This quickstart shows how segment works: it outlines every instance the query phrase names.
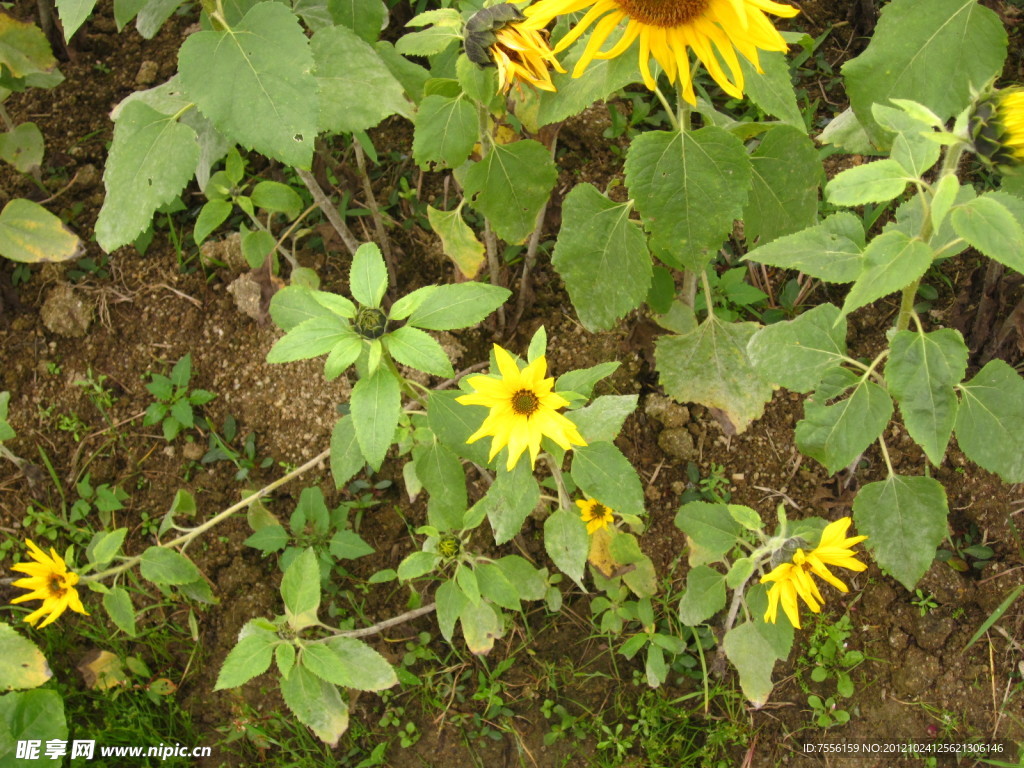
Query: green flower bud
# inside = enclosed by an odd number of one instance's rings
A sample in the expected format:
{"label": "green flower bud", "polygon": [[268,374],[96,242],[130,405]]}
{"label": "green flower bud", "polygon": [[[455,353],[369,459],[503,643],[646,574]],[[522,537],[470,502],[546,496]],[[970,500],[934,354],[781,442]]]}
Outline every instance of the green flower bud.
{"label": "green flower bud", "polygon": [[388,319],[386,314],[379,308],[374,308],[360,307],[356,314],[353,324],[354,330],[365,339],[373,340],[381,337],[386,331]]}
{"label": "green flower bud", "polygon": [[969,127],[975,151],[988,165],[1004,170],[1024,164],[1024,88],[1009,88],[992,92],[978,102],[970,118]]}

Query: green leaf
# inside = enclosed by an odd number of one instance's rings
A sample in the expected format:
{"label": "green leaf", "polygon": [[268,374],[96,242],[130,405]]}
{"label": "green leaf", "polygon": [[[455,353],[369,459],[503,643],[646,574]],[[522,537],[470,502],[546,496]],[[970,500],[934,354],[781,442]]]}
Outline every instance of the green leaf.
{"label": "green leaf", "polygon": [[264,673],[269,669],[273,656],[273,648],[278,639],[276,634],[270,631],[253,627],[251,622],[243,628],[239,641],[228,654],[218,676],[214,691],[241,686],[251,679]]}
{"label": "green leaf", "polygon": [[838,395],[831,392],[823,394],[821,388],[804,403],[805,418],[797,423],[795,434],[796,444],[802,453],[820,462],[833,474],[850,465],[882,432],[892,417],[893,404],[886,390],[872,382],[858,378],[851,394],[846,398],[831,405],[825,404]]}
{"label": "green leaf", "polygon": [[744,89],[747,97],[755,104],[769,114],[798,129],[804,136],[806,129],[803,117],[798,106],[788,62],[784,53],[776,51],[758,51],[761,73],[744,57],[739,57],[740,67],[744,77]]}
{"label": "green leaf", "polygon": [[825,187],[825,198],[834,205],[854,206],[872,202],[886,202],[901,195],[912,178],[899,163],[891,159],[883,159],[874,161],[842,171],[831,179]]}
{"label": "green leaf", "polygon": [[723,648],[727,656],[739,673],[740,686],[745,696],[759,709],[765,704],[773,688],[771,676],[776,659],[771,646],[762,636],[753,622],[747,622],[730,630],[724,637]]}
{"label": "green leaf", "polygon": [[440,560],[440,556],[434,552],[418,551],[412,553],[404,558],[399,565],[397,571],[397,576],[399,580],[405,581],[420,577],[434,570]]}
{"label": "green leaf", "polygon": [[177,551],[159,546],[151,546],[143,552],[140,562],[140,571],[143,577],[156,584],[185,584],[201,578],[201,574],[192,561]]}
{"label": "green leaf", "polygon": [[934,254],[930,246],[918,239],[912,239],[899,230],[890,230],[874,238],[864,251],[862,270],[844,301],[842,312],[844,316],[876,300],[906,287],[925,274],[932,262]]}
{"label": "green leaf", "polygon": [[952,209],[951,224],[956,233],[983,254],[1019,272],[1024,272],[1024,228],[1018,220],[995,195],[982,195]]}
{"label": "green leaf", "polygon": [[477,605],[481,603],[481,598],[478,580],[474,569],[463,563],[456,568],[455,575],[455,580],[463,594],[465,594],[470,603]]}
{"label": "green leaf", "polygon": [[294,644],[285,642],[275,646],[274,653],[276,663],[282,678],[287,678],[295,664],[296,656],[296,650]]}
{"label": "green leaf", "polygon": [[450,642],[453,634],[455,625],[458,618],[468,601],[459,588],[451,581],[444,581],[438,586],[435,596],[438,624],[443,637]]}
{"label": "green leaf", "polygon": [[558,377],[555,383],[555,391],[571,391],[581,395],[586,399],[590,398],[596,384],[616,371],[621,364],[619,361],[605,362],[589,368],[570,371]]}
{"label": "green leaf", "polygon": [[127,591],[121,587],[114,587],[104,594],[102,602],[105,610],[115,625],[130,637],[135,637],[137,633],[136,624],[136,614],[130,597]]}
{"label": "green leaf", "polygon": [[379,307],[388,285],[388,272],[379,248],[375,243],[365,243],[360,245],[353,257],[350,273],[350,290],[355,300],[365,307]]}
{"label": "green leaf", "polygon": [[517,555],[508,555],[497,560],[495,564],[500,568],[507,578],[515,587],[520,599],[527,600],[540,600],[544,598],[547,587],[546,570],[541,570],[536,568],[523,558]]}
{"label": "green leaf", "polygon": [[374,48],[345,26],[332,26],[317,30],[310,43],[315,64],[315,74],[319,88],[319,130],[331,133],[351,133],[376,127],[385,117],[397,113],[411,118],[410,105],[404,95],[403,88],[382,60]]}
{"label": "green leaf", "polygon": [[251,198],[254,205],[267,211],[284,213],[289,220],[296,218],[302,210],[302,200],[292,187],[279,182],[263,180],[257,183],[251,193]]}
{"label": "green leaf", "polygon": [[428,401],[428,420],[431,431],[448,447],[458,455],[483,466],[488,464],[489,444],[487,440],[479,440],[469,445],[466,440],[480,428],[485,411],[479,407],[460,404],[455,399],[463,394],[457,391],[435,391],[430,393]]}
{"label": "green leaf", "polygon": [[22,173],[28,173],[42,164],[44,152],[44,138],[38,126],[31,122],[26,122],[18,125],[6,133],[0,133],[0,159],[9,163],[17,170]]}
{"label": "green leaf", "polygon": [[521,243],[534,231],[538,214],[545,204],[557,178],[557,172],[548,149],[535,140],[520,140],[507,145],[495,144],[484,158],[470,167],[465,177],[464,186],[466,197],[474,207],[486,216],[497,236],[509,243]]}
{"label": "green leaf", "polygon": [[243,543],[247,546],[258,549],[266,554],[282,550],[286,547],[290,539],[286,529],[278,524],[272,524],[261,528],[248,537]]}
{"label": "green leaf", "polygon": [[891,157],[903,167],[912,176],[920,178],[937,162],[941,153],[941,145],[924,134],[934,134],[933,126],[910,115],[905,110],[876,103],[872,108],[872,113],[876,120],[883,128],[896,134],[892,144]]}
{"label": "green leaf", "polygon": [[428,445],[416,447],[413,452],[416,474],[430,495],[428,506],[428,522],[440,530],[454,530],[460,528],[463,514],[468,504],[465,474],[461,462],[453,452],[440,442],[432,441]]}
{"label": "green leaf", "polygon": [[426,29],[409,33],[398,39],[395,46],[397,51],[404,56],[421,56],[428,57],[442,53],[454,43],[462,41],[462,35],[457,27],[446,25],[436,25]]}
{"label": "green leaf", "polygon": [[401,412],[401,398],[399,382],[387,367],[379,366],[373,374],[358,381],[352,391],[350,404],[352,417],[358,442],[364,458],[375,472],[379,469],[392,442]]}
{"label": "green leaf", "polygon": [[471,280],[476,277],[485,259],[485,248],[476,237],[473,231],[464,221],[461,214],[461,206],[450,211],[442,211],[428,205],[427,214],[430,225],[441,239],[444,252],[456,265],[464,277]]}
{"label": "green leaf", "polygon": [[317,81],[312,73],[314,62],[309,43],[295,15],[283,4],[262,1],[253,6],[231,30],[201,31],[188,36],[179,52],[179,74],[184,92],[220,132],[243,146],[290,165],[306,169],[310,167],[319,114]]}
{"label": "green leaf", "polygon": [[622,395],[620,396],[602,396],[597,398],[587,407],[567,412],[567,416],[579,429],[580,433],[588,443],[614,440],[618,435],[626,418],[635,410],[638,400],[638,395]]}
{"label": "green leaf", "polygon": [[679,605],[679,618],[684,625],[692,627],[703,623],[724,607],[726,603],[725,576],[707,565],[701,565],[690,569],[687,575],[686,589]]}
{"label": "green leaf", "polygon": [[19,689],[28,689],[40,686],[53,676],[45,657],[35,644],[21,635],[6,623],[0,622],[0,691],[9,691]]}
{"label": "green leaf", "polygon": [[468,327],[480,322],[507,300],[511,293],[508,289],[483,283],[467,282],[436,286],[411,313],[408,318],[408,324],[428,330],[449,330]]}
{"label": "green leaf", "polygon": [[380,0],[328,0],[328,8],[335,23],[343,25],[353,30],[363,39],[371,43],[377,40],[386,23],[388,13],[387,6]]}
{"label": "green leaf", "polygon": [[975,377],[960,387],[962,394],[955,427],[959,447],[970,459],[984,468],[999,475],[1007,483],[1024,483],[1024,380],[1004,361],[996,359],[987,363]]}
{"label": "green leaf", "polygon": [[846,353],[847,322],[833,304],[822,304],[797,316],[794,320],[776,323],[762,328],[752,336],[747,350],[752,364],[766,380],[798,392],[809,392],[817,386],[826,372],[838,366]]}
{"label": "green leaf", "polygon": [[503,632],[503,623],[501,619],[491,606],[485,600],[475,604],[467,601],[460,614],[460,619],[466,644],[472,653],[476,655],[484,655],[493,649],[494,640],[501,636]]}
{"label": "green leaf", "polygon": [[946,536],[948,508],[945,491],[939,482],[931,477],[890,475],[886,480],[862,486],[853,503],[854,520],[860,533],[868,536],[866,543],[878,565],[893,576],[908,590],[912,590],[930,566],[935,556],[936,549]]}
{"label": "green leaf", "polygon": [[528,463],[519,461],[511,472],[507,471],[505,463],[499,462],[494,482],[479,503],[483,505],[492,528],[496,544],[500,546],[519,534],[526,519],[536,507],[540,500],[540,491],[539,486]]}
{"label": "green leaf", "polygon": [[827,218],[819,224],[794,234],[781,237],[748,253],[744,258],[750,261],[773,266],[798,270],[813,277],[832,283],[846,283],[855,280],[861,269],[864,244],[864,230],[856,216],[842,211]]}
{"label": "green leaf", "polygon": [[266,357],[267,363],[284,363],[317,357],[329,352],[336,346],[347,340],[359,339],[345,320],[333,314],[323,317],[316,317],[305,320],[290,330],[273,345]]}
{"label": "green leaf", "polygon": [[58,11],[66,42],[70,40],[93,11],[96,0],[57,0],[55,4]]}
{"label": "green leaf", "polygon": [[890,338],[890,354],[885,369],[885,379],[889,392],[899,405],[904,423],[910,436],[921,445],[931,462],[938,467],[941,463],[955,423],[958,405],[955,389],[965,374],[969,351],[959,331],[951,329],[940,329],[929,333],[897,332]]}
{"label": "green leaf", "polygon": [[386,335],[383,340],[389,352],[396,362],[436,376],[454,376],[454,370],[448,357],[441,345],[427,333],[410,325],[406,325]]}
{"label": "green leaf", "polygon": [[353,560],[374,553],[374,549],[358,534],[350,530],[339,530],[334,533],[329,543],[329,553],[336,559],[344,559]]}
{"label": "green leaf", "polygon": [[209,235],[217,229],[227,218],[233,210],[233,204],[226,200],[220,200],[214,199],[207,202],[201,209],[193,230],[193,239],[196,245],[201,245]]}
{"label": "green leaf", "polygon": [[518,591],[502,570],[495,565],[490,563],[478,564],[475,570],[481,595],[494,604],[510,610],[521,610]]}
{"label": "green leaf", "polygon": [[771,128],[762,135],[761,142],[750,156],[752,183],[747,204],[743,211],[744,235],[749,248],[801,230],[816,223],[818,208],[818,189],[824,172],[814,144],[807,135],[801,121],[799,129],[788,125],[782,125]]}
{"label": "green leaf", "polygon": [[884,7],[868,47],[861,55],[847,62],[842,68],[852,107],[875,141],[884,138],[871,113],[872,104],[889,104],[891,98],[912,99],[928,107],[944,121],[964,109],[989,80],[1001,71],[1006,53],[1007,35],[997,15],[974,0],[894,0]]}
{"label": "green leaf", "polygon": [[478,140],[478,119],[476,110],[470,100],[463,96],[450,97],[434,94],[422,99],[414,119],[413,155],[418,165],[426,170],[431,163],[438,163],[454,169],[463,164],[468,158]]}
{"label": "green leaf", "polygon": [[585,525],[579,515],[573,514],[562,509],[556,509],[544,522],[544,547],[555,566],[583,588],[583,577],[589,551],[590,542]]}
{"label": "green leaf", "polygon": [[290,331],[301,323],[314,318],[325,319],[331,318],[335,313],[315,298],[314,293],[309,288],[297,286],[286,286],[274,294],[270,304],[270,314],[275,323],[285,331]]}
{"label": "green leaf", "polygon": [[729,512],[727,505],[702,502],[690,502],[680,507],[674,519],[675,526],[684,532],[690,540],[690,564],[695,567],[719,560],[736,545],[742,531],[742,527]]}
{"label": "green leaf", "polygon": [[751,164],[743,144],[734,136],[720,128],[709,126],[696,131],[678,132],[652,131],[641,134],[631,142],[625,165],[626,183],[643,218],[644,227],[651,235],[651,246],[657,257],[671,266],[699,270],[708,263],[710,256],[732,230],[734,220],[742,218],[751,180]]}
{"label": "green leaf", "polygon": [[[24,761],[16,758],[16,745],[19,741],[30,740],[41,742],[40,755],[45,755],[45,744],[54,740],[66,743],[69,736],[62,695],[55,690],[43,689],[8,693],[0,697],[0,734],[3,738],[0,742],[0,762],[7,766],[24,765]],[[0,32],[4,21],[0,17]]]}
{"label": "green leaf", "polygon": [[[641,304],[646,297],[651,283],[652,267],[645,236],[638,224],[630,220],[631,202],[615,204],[590,184],[582,183],[576,185],[564,200],[562,210],[562,227],[552,255],[552,264],[564,281],[580,320],[588,330],[609,329],[624,315]],[[614,281],[608,279],[608,275],[615,275]]]}
{"label": "green leaf", "polygon": [[21,198],[16,198],[9,201],[0,213],[0,256],[22,263],[38,263],[69,260],[82,253],[79,239],[65,227],[62,221],[38,204]]}
{"label": "green leaf", "polygon": [[342,682],[332,681],[347,688],[364,691],[380,691],[396,685],[398,681],[394,669],[383,656],[364,642],[353,638],[337,636],[327,641],[326,645],[339,661],[340,666],[337,675]]}
{"label": "green leaf", "polygon": [[[126,527],[107,532],[100,531],[87,552],[91,564],[102,567],[110,562],[120,549],[128,530]],[[117,508],[122,508],[119,503]]]}
{"label": "green leaf", "polygon": [[573,480],[583,492],[619,513],[637,515],[645,514],[643,488],[635,469],[616,446],[610,442],[596,442],[585,446],[576,446],[573,452],[571,475]]}
{"label": "green leaf", "polygon": [[745,594],[745,600],[749,609],[754,624],[759,633],[769,644],[772,648],[776,658],[780,660],[786,660],[792,648],[795,634],[795,630],[788,620],[784,620],[773,623],[764,621],[764,615],[767,611],[768,601],[767,595],[768,589],[767,585],[756,583],[747,587]]}
{"label": "green leaf", "polygon": [[194,130],[170,116],[158,112],[140,101],[132,101],[123,108],[115,125],[114,136],[104,172],[106,196],[96,223],[96,237],[101,247],[108,252],[131,242],[148,227],[157,208],[174,200],[194,174],[201,153]]}
{"label": "green leaf", "polygon": [[343,416],[335,423],[330,443],[330,459],[331,473],[334,479],[335,487],[340,489],[356,474],[365,467],[365,461],[360,450],[353,420],[351,416]]}
{"label": "green leaf", "polygon": [[772,397],[772,387],[751,364],[745,349],[759,326],[751,322],[724,323],[712,314],[696,330],[688,334],[661,336],[656,341],[656,367],[666,392],[678,402],[692,402],[720,409],[733,425],[736,433],[742,433],[751,422],[763,415],[765,403]]}
{"label": "green leaf", "polygon": [[55,70],[57,62],[53,56],[49,42],[40,28],[31,22],[21,22],[6,13],[0,16],[0,64],[9,70],[12,77],[22,79],[34,74],[44,74]]}
{"label": "green leaf", "polygon": [[310,626],[316,622],[321,598],[320,571],[315,550],[309,546],[288,565],[281,582],[281,594],[291,626],[297,630]]}
{"label": "green leaf", "polygon": [[299,721],[311,728],[318,738],[333,748],[347,729],[349,721],[348,707],[335,686],[322,680],[300,664],[296,664],[288,676],[280,680],[280,687],[285,703]]}

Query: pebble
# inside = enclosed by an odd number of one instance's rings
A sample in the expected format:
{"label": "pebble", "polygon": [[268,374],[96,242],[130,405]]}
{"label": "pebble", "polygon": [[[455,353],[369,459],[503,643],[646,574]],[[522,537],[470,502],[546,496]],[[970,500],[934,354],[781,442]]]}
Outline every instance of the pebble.
{"label": "pebble", "polygon": [[658,435],[658,445],[665,454],[671,458],[683,461],[695,460],[697,456],[693,437],[686,428],[666,428]]}
{"label": "pebble", "polygon": [[150,86],[156,81],[159,71],[159,64],[154,61],[148,60],[142,62],[135,78],[135,85],[146,87]]}
{"label": "pebble", "polygon": [[46,328],[57,335],[69,338],[79,338],[85,336],[93,316],[94,306],[92,302],[74,290],[70,284],[64,283],[56,286],[50,291],[40,311],[41,318]]}

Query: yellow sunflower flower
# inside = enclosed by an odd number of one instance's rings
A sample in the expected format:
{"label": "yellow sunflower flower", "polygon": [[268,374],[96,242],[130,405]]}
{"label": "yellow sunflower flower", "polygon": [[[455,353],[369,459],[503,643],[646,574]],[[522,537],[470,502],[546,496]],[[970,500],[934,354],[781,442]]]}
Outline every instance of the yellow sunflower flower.
{"label": "yellow sunflower flower", "polygon": [[493,436],[489,459],[492,460],[503,447],[508,446],[507,470],[512,471],[523,452],[529,449],[532,467],[539,453],[542,436],[547,436],[565,450],[571,449],[572,445],[586,446],[573,422],[555,410],[568,406],[568,401],[553,392],[554,378],[544,378],[546,371],[546,357],[540,356],[521,371],[510,353],[495,344],[494,352],[501,378],[482,375],[474,376],[467,380],[475,393],[458,397],[457,402],[466,405],[482,405],[491,409],[479,430],[468,438],[467,444],[486,436]]}
{"label": "yellow sunflower flower", "polygon": [[843,592],[848,592],[849,588],[828,569],[828,565],[838,566],[855,571],[863,571],[868,566],[856,559],[851,547],[865,540],[866,536],[845,537],[852,520],[848,516],[825,526],[819,545],[809,553],[797,548],[791,563],[783,563],[761,578],[761,583],[773,583],[768,593],[769,605],[764,617],[765,621],[775,623],[780,603],[791,623],[797,630],[801,628],[799,616],[797,597],[801,598],[814,613],[818,613],[824,600],[811,574],[816,575]]}
{"label": "yellow sunflower flower", "polygon": [[519,8],[510,3],[502,3],[484,9],[476,13],[467,23],[464,43],[467,57],[480,66],[496,66],[498,71],[499,89],[506,94],[514,84],[521,92],[521,84],[525,83],[539,89],[554,92],[556,88],[552,82],[549,67],[561,72],[565,71],[557,61],[549,45],[546,32],[536,28],[526,29],[521,23],[525,18]]}
{"label": "yellow sunflower flower", "polygon": [[971,117],[970,124],[975,150],[980,156],[993,166],[1006,169],[1024,164],[1024,87],[999,90],[979,103]]}
{"label": "yellow sunflower flower", "polygon": [[[657,85],[650,69],[650,58],[654,58],[673,83],[680,82],[684,99],[696,105],[689,54],[690,48],[717,83],[731,96],[742,99],[744,82],[736,52],[740,53],[761,72],[758,51],[786,51],[787,45],[765,13],[788,18],[797,15],[798,9],[770,0],[540,0],[525,10],[527,27],[541,29],[557,16],[589,9],[582,19],[554,48],[555,53],[564,50],[593,25],[594,31],[573,72],[574,77],[580,76],[593,59],[612,59],[624,53],[639,38],[639,63],[644,82],[652,91]],[[607,50],[600,49],[624,20],[625,26],[618,40]],[[723,61],[731,76],[722,68]]]}
{"label": "yellow sunflower flower", "polygon": [[38,627],[44,627],[56,620],[67,608],[88,616],[74,587],[79,581],[79,577],[76,573],[68,571],[66,564],[52,547],[49,555],[45,554],[30,540],[26,540],[30,556],[35,562],[19,563],[12,566],[12,570],[28,574],[28,578],[23,578],[13,582],[13,586],[32,591],[28,594],[15,598],[10,602],[17,603],[32,600],[43,600],[42,605],[23,620],[34,626],[39,619],[48,614],[47,618]]}
{"label": "yellow sunflower flower", "polygon": [[581,509],[581,518],[586,524],[588,534],[594,534],[597,530],[606,529],[613,520],[613,511],[595,499],[589,498],[586,500],[578,500],[574,503]]}

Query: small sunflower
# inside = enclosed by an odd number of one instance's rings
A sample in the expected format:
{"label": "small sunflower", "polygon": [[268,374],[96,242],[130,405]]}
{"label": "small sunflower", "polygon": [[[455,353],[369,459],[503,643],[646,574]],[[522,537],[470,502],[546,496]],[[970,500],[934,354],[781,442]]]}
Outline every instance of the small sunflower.
{"label": "small sunflower", "polygon": [[529,449],[532,467],[539,453],[542,436],[547,436],[565,450],[571,449],[572,445],[586,446],[585,442],[572,422],[556,410],[568,406],[569,402],[553,392],[554,378],[544,378],[546,371],[546,357],[540,356],[520,371],[511,353],[494,344],[494,353],[501,377],[478,375],[467,380],[474,393],[458,397],[457,402],[466,405],[482,405],[491,409],[479,430],[468,438],[467,444],[486,436],[493,436],[489,459],[492,460],[503,447],[508,446],[507,470],[512,471],[523,452]]}
{"label": "small sunflower", "polygon": [[589,498],[586,500],[578,500],[574,503],[581,509],[581,518],[586,524],[588,534],[592,534],[601,529],[607,529],[609,525],[613,520],[613,510],[602,504],[594,498]]}
{"label": "small sunflower", "polygon": [[824,600],[811,574],[816,575],[843,592],[848,592],[849,588],[828,569],[828,565],[843,567],[855,571],[863,571],[868,566],[856,559],[851,547],[867,538],[866,536],[845,537],[851,522],[851,518],[845,517],[826,526],[822,533],[819,545],[807,554],[801,549],[796,549],[791,562],[781,564],[760,579],[761,583],[773,583],[768,593],[769,605],[764,617],[764,621],[776,623],[779,603],[792,624],[797,629],[801,628],[798,609],[797,597],[801,597],[813,613],[818,613]]}
{"label": "small sunflower", "polygon": [[[689,54],[690,48],[718,84],[731,96],[742,99],[744,82],[736,52],[740,53],[761,72],[757,50],[786,51],[787,45],[765,13],[788,18],[797,15],[798,9],[770,0],[540,0],[525,10],[528,28],[542,29],[557,16],[589,9],[582,19],[554,48],[555,54],[568,47],[596,22],[593,33],[573,72],[574,77],[580,76],[593,59],[612,59],[624,53],[639,38],[639,62],[644,84],[653,91],[657,85],[650,69],[650,58],[654,58],[672,82],[680,81],[684,98],[691,104],[696,104]],[[600,49],[624,20],[625,26],[618,40],[607,50]],[[731,77],[723,70],[723,62],[729,70]]]}
{"label": "small sunflower", "polygon": [[13,586],[32,591],[28,594],[15,598],[10,602],[17,603],[32,600],[43,600],[42,605],[23,620],[34,626],[39,619],[48,614],[47,618],[38,627],[44,627],[56,620],[67,608],[88,616],[74,587],[79,581],[78,574],[68,571],[66,564],[52,547],[49,555],[45,554],[30,540],[26,540],[30,556],[35,562],[19,563],[12,566],[12,570],[28,574],[28,578],[23,578],[13,582]]}
{"label": "small sunflower", "polygon": [[977,105],[970,119],[970,127],[976,153],[992,166],[1004,168],[1024,165],[1024,88],[1017,87],[997,91],[984,99]]}
{"label": "small sunflower", "polygon": [[499,89],[505,94],[515,85],[521,89],[521,84],[525,83],[541,90],[556,92],[549,70],[552,67],[561,73],[565,71],[557,61],[548,43],[547,34],[541,30],[525,28],[521,23],[525,18],[520,10],[510,3],[503,3],[480,10],[467,22],[464,46],[469,59],[480,66],[496,66],[498,70]]}

